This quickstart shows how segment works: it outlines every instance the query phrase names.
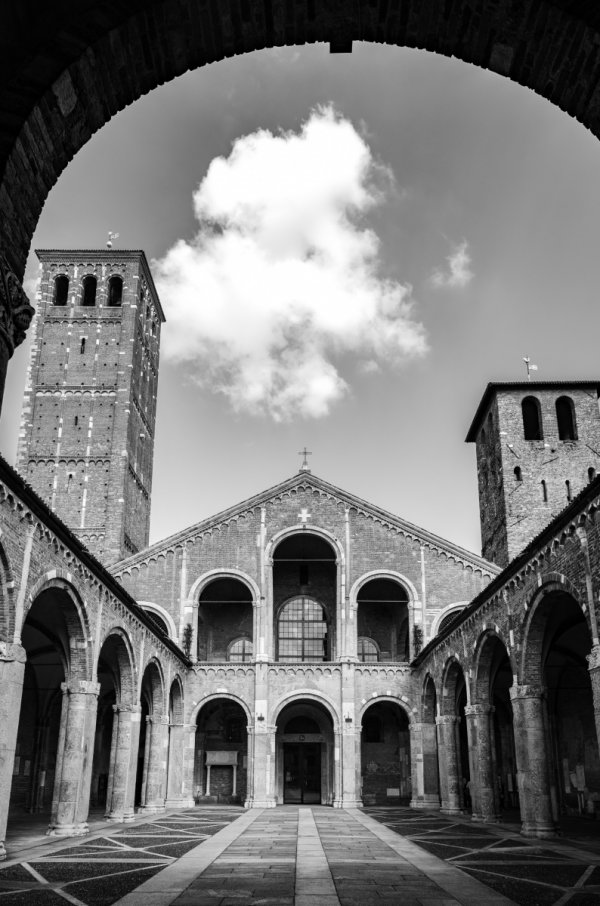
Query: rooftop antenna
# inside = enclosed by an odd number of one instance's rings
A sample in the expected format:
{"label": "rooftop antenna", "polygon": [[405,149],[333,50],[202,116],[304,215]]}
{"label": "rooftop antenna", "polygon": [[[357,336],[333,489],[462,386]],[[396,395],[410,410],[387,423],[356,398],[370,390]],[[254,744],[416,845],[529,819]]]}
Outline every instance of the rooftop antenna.
{"label": "rooftop antenna", "polygon": [[307,450],[306,445],[303,450],[298,452],[298,455],[302,456],[303,460],[299,471],[306,471],[310,472],[308,461],[308,456],[312,455],[312,452]]}
{"label": "rooftop antenna", "polygon": [[531,371],[538,371],[538,366],[532,363],[529,356],[523,357],[523,362],[525,363],[527,372],[527,380],[531,382]]}
{"label": "rooftop antenna", "polygon": [[112,249],[113,245],[113,240],[117,239],[119,238],[119,234],[118,232],[108,231],[108,240],[106,244],[106,245],[109,250]]}

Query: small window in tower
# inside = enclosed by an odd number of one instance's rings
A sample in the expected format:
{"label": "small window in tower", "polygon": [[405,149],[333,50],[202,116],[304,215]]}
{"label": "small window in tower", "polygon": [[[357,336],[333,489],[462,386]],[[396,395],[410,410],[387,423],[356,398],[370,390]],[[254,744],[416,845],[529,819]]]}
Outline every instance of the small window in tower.
{"label": "small window in tower", "polygon": [[78,426],[78,418],[77,414],[74,418],[74,425],[77,426]]}
{"label": "small window in tower", "polygon": [[150,316],[150,308],[147,304],[146,309],[146,318],[149,318]]}
{"label": "small window in tower", "polygon": [[156,336],[156,322],[153,321],[151,331],[153,336]]}
{"label": "small window in tower", "polygon": [[517,466],[514,469],[514,473],[516,481],[518,482],[522,482],[523,478],[522,477],[522,472],[521,467]]}
{"label": "small window in tower", "polygon": [[95,276],[89,275],[83,278],[83,291],[81,305],[87,307],[93,307],[96,303],[96,299],[97,281]]}
{"label": "small window in tower", "polygon": [[523,399],[521,404],[524,430],[524,439],[529,441],[542,440],[543,438],[541,411],[539,400],[536,397],[528,396]]}
{"label": "small window in tower", "polygon": [[123,281],[120,276],[114,275],[109,279],[108,290],[108,307],[121,307],[123,290]]}
{"label": "small window in tower", "polygon": [[67,304],[68,296],[69,280],[66,275],[60,275],[55,278],[54,288],[53,305],[58,306],[64,306]]}
{"label": "small window in tower", "polygon": [[577,440],[577,435],[574,405],[572,399],[566,396],[562,396],[556,400],[556,410],[559,438],[561,441],[572,441]]}
{"label": "small window in tower", "polygon": [[588,470],[588,478],[589,482],[592,482],[596,477],[596,469],[593,467],[589,467]]}
{"label": "small window in tower", "polygon": [[567,501],[571,501],[572,499],[571,485],[569,480],[566,480],[565,482]]}
{"label": "small window in tower", "polygon": [[86,338],[81,338],[80,347],[80,354],[84,354],[85,352],[86,342]]}
{"label": "small window in tower", "polygon": [[547,485],[545,480],[542,480],[541,483],[543,499],[544,503],[548,501]]}

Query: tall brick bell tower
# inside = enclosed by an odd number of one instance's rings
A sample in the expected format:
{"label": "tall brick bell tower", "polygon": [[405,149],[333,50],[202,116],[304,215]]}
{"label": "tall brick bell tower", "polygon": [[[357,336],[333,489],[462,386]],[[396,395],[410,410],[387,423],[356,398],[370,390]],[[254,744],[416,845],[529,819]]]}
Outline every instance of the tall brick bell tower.
{"label": "tall brick bell tower", "polygon": [[148,545],[161,324],[165,320],[144,251],[102,250],[37,250],[42,270],[35,329],[22,416],[18,453],[18,470],[90,550],[104,563],[112,563]]}
{"label": "tall brick bell tower", "polygon": [[600,381],[528,382],[488,384],[466,438],[467,442],[475,442],[476,448],[483,556],[504,568],[600,471],[600,414],[599,405]]}

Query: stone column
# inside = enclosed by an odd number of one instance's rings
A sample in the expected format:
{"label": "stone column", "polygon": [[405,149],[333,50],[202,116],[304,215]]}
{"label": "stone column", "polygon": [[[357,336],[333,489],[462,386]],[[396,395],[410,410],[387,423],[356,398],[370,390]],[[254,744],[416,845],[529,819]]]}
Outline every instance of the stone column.
{"label": "stone column", "polygon": [[129,822],[134,820],[134,802],[141,715],[139,706],[130,709],[114,706],[115,714],[113,730],[106,811],[106,819],[116,822]]}
{"label": "stone column", "polygon": [[23,290],[21,283],[11,268],[5,255],[0,252],[0,410],[3,396],[8,362],[12,356],[15,348],[23,342],[34,312]]}
{"label": "stone column", "polygon": [[194,782],[195,758],[196,730],[196,723],[192,724],[184,724],[182,731],[183,756],[182,765],[182,807],[191,807],[195,805],[194,793],[195,795]]}
{"label": "stone column", "polygon": [[165,805],[168,808],[181,808],[183,804],[183,787],[184,723],[170,723],[168,727],[168,756],[167,789]]}
{"label": "stone column", "polygon": [[411,722],[410,727],[412,794],[410,806],[414,808],[440,809],[438,754],[436,724]]}
{"label": "stone column", "polygon": [[491,730],[491,718],[493,710],[489,705],[481,703],[475,703],[465,707],[471,767],[471,783],[472,817],[474,821],[493,823],[499,820],[494,772],[493,741]]}
{"label": "stone column", "polygon": [[546,838],[556,836],[556,829],[552,816],[552,812],[549,779],[548,748],[544,724],[544,710],[545,706],[543,690],[539,687],[527,685],[513,685],[510,690],[514,716],[514,729],[516,756],[517,777],[522,825],[521,832],[524,836]]}
{"label": "stone column", "polygon": [[87,817],[89,809],[89,800],[99,688],[99,683],[90,681],[73,681],[61,685],[63,698],[51,819],[48,835],[70,836],[88,833]]}
{"label": "stone column", "polygon": [[26,656],[25,650],[19,645],[3,643],[0,649],[0,725],[2,729],[0,735],[0,860],[7,858],[4,843],[6,832],[14,762],[20,713]]}
{"label": "stone column", "polygon": [[276,725],[267,725],[266,721],[257,721],[252,735],[254,740],[253,775],[253,798],[248,803],[249,807],[268,808],[276,806],[275,773],[275,747]]}
{"label": "stone column", "polygon": [[436,718],[440,772],[441,802],[441,811],[446,814],[455,815],[463,813],[456,739],[456,731],[460,717],[453,715],[444,715]]}
{"label": "stone column", "polygon": [[143,805],[140,811],[144,814],[152,814],[165,810],[165,780],[167,768],[168,727],[170,722],[167,716],[157,716],[148,718],[148,730],[146,740],[145,765],[145,785],[143,801]]}
{"label": "stone column", "polygon": [[[333,803],[334,807],[353,808],[360,807],[362,803],[357,776],[357,738],[360,747],[361,726],[357,724],[355,704],[355,669],[352,663],[344,662],[341,666],[341,725],[339,734],[334,734],[334,799]],[[339,783],[335,778],[339,776]]]}
{"label": "stone column", "polygon": [[596,734],[599,750],[600,748],[600,646],[595,644],[587,658],[592,690],[595,724]]}

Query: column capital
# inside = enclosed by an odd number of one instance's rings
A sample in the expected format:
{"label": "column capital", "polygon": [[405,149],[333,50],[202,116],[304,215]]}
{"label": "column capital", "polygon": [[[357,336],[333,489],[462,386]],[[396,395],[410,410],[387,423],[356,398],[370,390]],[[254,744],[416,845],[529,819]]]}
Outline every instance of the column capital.
{"label": "column capital", "polygon": [[514,684],[509,690],[511,700],[530,699],[541,699],[545,693],[545,688],[540,684]]}
{"label": "column capital", "polygon": [[9,357],[13,354],[15,348],[23,342],[35,310],[30,304],[21,283],[11,268],[5,255],[0,251],[0,339],[4,339],[9,351]]}
{"label": "column capital", "polygon": [[588,670],[591,672],[600,668],[600,645],[594,645],[589,653],[586,658],[588,663]]}
{"label": "column capital", "polygon": [[27,659],[25,649],[18,643],[0,642],[0,661],[7,662],[14,662],[25,663]]}
{"label": "column capital", "polygon": [[72,694],[98,696],[100,689],[100,683],[86,680],[70,680],[72,681],[60,683],[63,694],[74,695]]}
{"label": "column capital", "polygon": [[464,710],[467,717],[473,716],[484,715],[488,715],[493,712],[494,708],[487,703],[472,703],[466,706]]}
{"label": "column capital", "polygon": [[446,725],[450,725],[456,723],[460,721],[460,717],[457,715],[444,715],[440,716],[436,716],[436,725],[441,726]]}

